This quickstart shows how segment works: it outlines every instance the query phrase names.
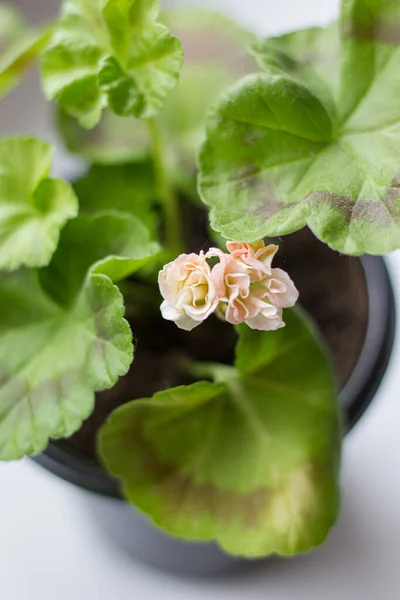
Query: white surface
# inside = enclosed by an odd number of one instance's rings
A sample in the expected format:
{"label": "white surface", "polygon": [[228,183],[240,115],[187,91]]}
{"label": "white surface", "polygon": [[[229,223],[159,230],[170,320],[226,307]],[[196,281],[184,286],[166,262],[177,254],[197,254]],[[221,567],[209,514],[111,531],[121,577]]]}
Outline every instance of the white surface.
{"label": "white surface", "polygon": [[[400,600],[400,472],[399,468],[400,444],[400,368],[400,334],[398,336],[391,367],[372,406],[345,443],[343,466],[343,506],[340,520],[324,547],[310,555],[290,561],[274,561],[239,574],[211,580],[188,580],[167,576],[130,561],[105,544],[86,516],[79,493],[74,487],[50,475],[29,461],[0,466],[0,600],[108,600],[112,599],[211,600],[267,600]],[[338,8],[335,0],[226,0],[224,4],[238,14],[246,4],[245,15],[261,30],[269,33],[330,19]],[[53,139],[48,112],[36,100],[37,90],[30,82],[0,106],[0,131],[40,131],[47,139]],[[400,253],[389,258],[399,296],[400,291]],[[38,0],[20,0],[34,15],[45,3]],[[216,5],[212,0],[203,4]],[[49,0],[49,6],[58,4]]]}

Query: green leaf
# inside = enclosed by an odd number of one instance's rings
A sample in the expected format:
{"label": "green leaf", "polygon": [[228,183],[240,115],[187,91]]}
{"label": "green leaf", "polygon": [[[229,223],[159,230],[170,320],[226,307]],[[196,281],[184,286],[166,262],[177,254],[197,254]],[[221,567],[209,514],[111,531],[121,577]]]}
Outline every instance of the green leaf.
{"label": "green leaf", "polygon": [[[246,55],[245,46],[254,40],[254,35],[215,13],[206,11],[179,11],[167,12],[163,17],[172,32],[183,42],[185,62],[181,72],[179,86],[167,97],[164,108],[157,118],[157,126],[163,142],[171,176],[175,181],[175,185],[190,193],[195,192],[196,157],[205,135],[205,118],[207,109],[221,91],[236,81],[237,77],[254,70],[256,65],[252,58]],[[120,119],[109,110],[105,110],[100,124],[93,130],[89,132],[79,127],[75,120],[61,110],[59,117],[61,132],[68,149],[95,163],[110,164],[140,161],[151,156],[152,151],[146,123],[137,121]],[[204,44],[204,39],[208,39],[208,44]]]}
{"label": "green leaf", "polygon": [[258,41],[251,45],[250,52],[256,59],[262,69],[272,75],[288,75],[307,88],[322,101],[331,118],[335,118],[336,110],[335,99],[340,83],[340,32],[338,23],[334,23],[327,28],[313,27],[277,37],[270,38],[266,40]]}
{"label": "green leaf", "polygon": [[0,51],[3,51],[6,46],[20,35],[25,30],[26,26],[23,16],[21,13],[10,5],[1,3],[0,6]]}
{"label": "green leaf", "polygon": [[94,215],[82,215],[68,223],[62,233],[59,245],[49,266],[40,272],[40,279],[44,288],[59,304],[68,306],[75,301],[88,273],[106,275],[115,282],[127,277],[148,263],[159,250],[159,245],[151,240],[149,230],[139,219],[133,216],[116,212],[100,212]]}
{"label": "green leaf", "polygon": [[332,128],[328,116],[321,103],[303,86],[290,79],[276,76],[257,75],[246,78],[224,95],[219,104],[210,115],[207,140],[200,155],[200,190],[203,200],[212,207],[211,226],[232,239],[259,239],[273,231],[283,233],[303,227],[309,213],[309,203],[303,201],[302,189],[298,190],[302,183],[302,177],[307,177],[317,155],[326,149],[332,136]]}
{"label": "green leaf", "polygon": [[[206,142],[200,157],[200,192],[205,203],[212,207],[211,221],[214,227],[225,236],[235,239],[254,240],[266,236],[284,235],[308,224],[316,236],[334,249],[347,254],[382,254],[400,247],[400,204],[399,200],[400,146],[400,46],[395,25],[400,20],[400,9],[397,2],[378,0],[344,0],[340,28],[340,38],[336,37],[334,25],[326,30],[314,29],[258,44],[252,50],[268,73],[242,81],[230,90],[211,111]],[[305,89],[321,102],[332,122],[332,137],[322,136],[317,144],[311,112],[302,130],[294,131],[291,125],[307,107]],[[292,102],[281,106],[274,103],[284,86],[291,95]],[[315,118],[320,127],[320,111],[316,109]],[[274,121],[264,118],[273,111]]]}
{"label": "green leaf", "polygon": [[[186,64],[182,70],[179,85],[167,98],[164,109],[156,119],[159,132],[166,150],[172,176],[190,176],[193,180],[197,153],[205,136],[205,118],[207,109],[220,92],[235,81],[236,75],[220,66],[203,64]],[[106,110],[100,123],[95,129],[88,131],[80,127],[78,123],[65,112],[61,110],[59,113],[58,122],[64,142],[70,151],[81,155],[86,159],[96,164],[107,165],[116,165],[134,162],[142,163],[151,157],[152,151],[146,122],[119,119],[111,110]]]}
{"label": "green leaf", "polygon": [[120,66],[116,59],[111,56],[103,58],[99,73],[99,81],[101,89],[108,95],[108,104],[112,111],[119,116],[127,116],[134,115],[139,116],[144,106],[144,97],[134,79],[130,77]]}
{"label": "green leaf", "polygon": [[10,6],[4,4],[0,4],[0,97],[2,97],[11,91],[20,81],[25,71],[32,63],[37,56],[48,39],[50,30],[48,28],[39,30],[38,32],[29,31],[21,14]]}
{"label": "green leaf", "polygon": [[120,376],[126,373],[133,358],[132,337],[128,323],[123,318],[124,308],[121,294],[108,277],[101,275],[89,275],[75,303],[67,310],[53,303],[43,292],[33,272],[20,271],[14,274],[2,275],[0,287],[0,308],[2,316],[0,327],[0,460],[13,460],[43,451],[50,438],[68,437],[78,429],[94,408],[94,392],[112,386]]}
{"label": "green leaf", "polygon": [[148,161],[143,161],[131,164],[114,165],[110,166],[98,165],[93,166],[86,175],[75,183],[74,188],[79,200],[80,213],[95,214],[99,212],[112,210],[137,217],[148,227],[152,234],[156,236],[158,221],[154,203],[157,194],[152,163]]}
{"label": "green leaf", "polygon": [[[395,0],[342,0],[341,24],[342,28],[342,66],[340,91],[338,100],[340,121],[346,123],[346,128],[359,130],[370,129],[385,130],[388,124],[393,125],[394,119],[397,123],[400,118],[400,111],[396,97],[400,88],[400,80],[398,73],[400,58],[398,29],[400,16],[400,4]],[[373,112],[377,110],[379,114]]]}
{"label": "green leaf", "polygon": [[204,382],[160,392],[151,399],[138,400],[117,409],[100,432],[99,447],[101,455],[109,471],[121,479],[126,497],[157,524],[172,534],[195,540],[216,540],[228,553],[253,557],[265,556],[274,553],[288,555],[307,550],[323,541],[336,518],[338,510],[338,474],[340,458],[340,433],[335,389],[329,364],[312,330],[296,313],[287,311],[287,328],[273,333],[257,332],[241,327],[235,368],[220,365],[216,370],[220,381],[216,383]]}
{"label": "green leaf", "polygon": [[38,140],[29,138],[8,138],[0,142],[0,269],[13,270],[22,266],[37,267],[48,264],[58,244],[60,231],[67,221],[76,216],[78,209],[78,202],[72,189],[65,181],[49,179],[52,160],[52,150],[50,146]]}
{"label": "green leaf", "polygon": [[100,120],[103,108],[109,106],[116,114],[141,118],[150,118],[158,114],[164,104],[167,94],[177,85],[183,58],[182,49],[179,40],[171,35],[166,27],[157,22],[159,9],[157,0],[69,0],[64,3],[60,21],[42,59],[42,72],[45,94],[50,99],[56,99],[64,110],[79,121],[82,126],[89,129],[94,127]]}

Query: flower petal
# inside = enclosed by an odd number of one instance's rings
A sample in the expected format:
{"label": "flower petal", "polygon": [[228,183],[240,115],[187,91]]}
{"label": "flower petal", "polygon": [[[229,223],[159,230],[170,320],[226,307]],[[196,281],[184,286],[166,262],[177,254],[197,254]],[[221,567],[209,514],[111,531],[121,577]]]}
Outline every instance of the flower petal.
{"label": "flower petal", "polygon": [[285,324],[280,316],[273,318],[266,317],[263,313],[259,313],[255,318],[244,321],[251,329],[262,331],[274,331],[279,329],[285,327]]}
{"label": "flower petal", "polygon": [[175,322],[178,327],[179,328],[186,331],[191,331],[202,323],[202,320],[197,321],[191,318],[191,317],[184,313],[182,313],[180,318],[176,321]]}
{"label": "flower petal", "polygon": [[286,308],[293,307],[296,303],[299,297],[299,293],[293,282],[289,276],[286,272],[282,270],[277,268],[272,270],[272,276],[274,280],[278,280],[286,286],[286,291],[280,294],[274,294],[274,299],[273,303],[277,306],[281,308]]}
{"label": "flower petal", "polygon": [[268,273],[271,273],[272,265],[272,261],[279,249],[280,248],[276,245],[271,244],[262,248],[256,252],[255,257],[261,262],[262,262]]}
{"label": "flower petal", "polygon": [[161,305],[161,307],[160,307],[163,318],[167,320],[176,322],[176,321],[180,319],[182,314],[181,311],[177,310],[175,306],[171,305],[166,299]]}

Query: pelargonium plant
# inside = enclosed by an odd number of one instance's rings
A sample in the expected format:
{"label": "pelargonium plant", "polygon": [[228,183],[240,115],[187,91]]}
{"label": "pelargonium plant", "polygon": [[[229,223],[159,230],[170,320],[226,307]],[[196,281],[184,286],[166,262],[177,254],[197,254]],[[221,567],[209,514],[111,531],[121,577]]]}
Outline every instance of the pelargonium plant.
{"label": "pelargonium plant", "polygon": [[[184,385],[159,387],[152,397],[138,397],[133,378],[130,401],[116,408],[98,432],[97,458],[120,482],[126,498],[170,534],[193,540],[216,540],[228,553],[252,557],[303,552],[322,542],[338,516],[341,433],[336,384],[330,359],[310,318],[298,307],[296,286],[275,257],[278,246],[270,240],[308,226],[317,237],[338,252],[351,255],[380,254],[399,248],[400,81],[399,0],[342,0],[340,20],[325,28],[312,28],[262,41],[217,15],[161,12],[157,0],[64,0],[59,20],[39,32],[30,32],[13,10],[0,8],[0,93],[10,92],[32,60],[39,57],[44,96],[57,104],[59,128],[70,151],[84,158],[87,173],[75,183],[52,178],[52,148],[40,139],[13,137],[0,141],[0,459],[8,461],[43,452],[50,440],[72,437],[96,408],[96,393],[111,387],[133,367],[142,347],[135,330],[144,319],[159,326],[163,316],[168,337],[177,329],[186,341],[208,323],[211,331],[222,321],[225,333],[208,335],[203,360],[180,356]],[[223,42],[207,60],[191,47],[204,26]],[[212,349],[232,334],[237,341],[234,361],[212,361]],[[192,224],[209,208],[208,245],[197,248]]]}

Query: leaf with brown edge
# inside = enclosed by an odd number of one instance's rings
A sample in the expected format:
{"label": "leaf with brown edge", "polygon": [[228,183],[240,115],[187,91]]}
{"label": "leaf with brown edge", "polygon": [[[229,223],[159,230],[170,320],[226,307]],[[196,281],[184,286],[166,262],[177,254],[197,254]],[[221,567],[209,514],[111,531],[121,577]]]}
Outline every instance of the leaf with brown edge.
{"label": "leaf with brown edge", "polygon": [[[330,367],[323,350],[309,325],[297,313],[287,312],[287,327],[277,332],[263,333],[241,327],[235,367],[212,367],[220,381],[204,382],[160,392],[151,399],[136,400],[117,409],[99,433],[99,452],[108,470],[121,479],[126,497],[155,523],[173,535],[193,540],[216,540],[228,553],[250,557],[266,556],[274,553],[288,555],[308,550],[324,540],[338,513],[338,475],[340,459],[340,432],[335,388]],[[250,360],[248,347],[254,348],[254,357]]]}
{"label": "leaf with brown edge", "polygon": [[[210,112],[206,142],[200,154],[200,193],[205,203],[211,207],[212,226],[227,238],[251,241],[267,236],[284,235],[308,225],[315,235],[334,249],[346,254],[383,254],[400,247],[400,195],[399,191],[400,157],[400,40],[396,26],[400,19],[400,7],[398,1],[374,0],[343,0],[340,25],[323,29],[313,28],[253,45],[252,52],[266,73],[240,82],[226,93]],[[288,131],[288,125],[309,107],[306,92],[320,102],[331,122],[331,138],[318,145],[309,143],[316,128],[311,119],[305,119],[303,131]],[[289,107],[274,104],[284,84],[293,101]],[[272,106],[275,120],[265,122]],[[320,111],[314,110],[315,123],[321,121]]]}

